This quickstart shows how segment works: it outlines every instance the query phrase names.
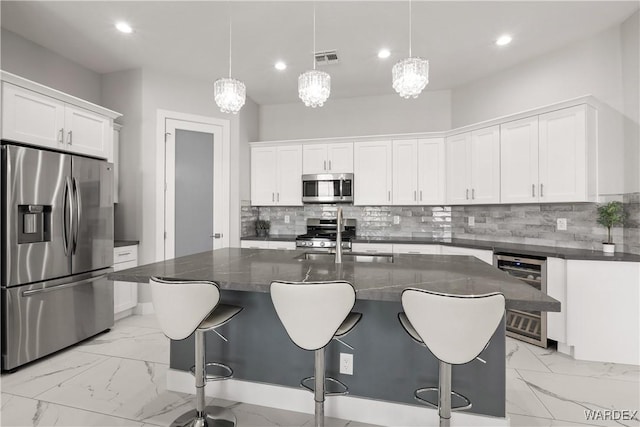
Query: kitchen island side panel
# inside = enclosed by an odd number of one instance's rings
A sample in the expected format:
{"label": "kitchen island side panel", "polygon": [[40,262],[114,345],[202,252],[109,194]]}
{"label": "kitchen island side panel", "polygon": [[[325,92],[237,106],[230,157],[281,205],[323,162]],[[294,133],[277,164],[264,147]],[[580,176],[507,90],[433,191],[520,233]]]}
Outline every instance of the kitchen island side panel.
{"label": "kitchen island side panel", "polygon": [[[361,397],[417,405],[413,395],[416,388],[438,386],[438,361],[426,348],[413,341],[400,325],[396,315],[402,310],[400,302],[357,300],[354,310],[363,314],[362,320],[344,340],[356,349],[352,351],[334,340],[326,348],[326,374],[347,384],[351,395]],[[243,306],[244,310],[230,322],[217,330],[230,340],[226,343],[213,332],[206,333],[206,360],[225,363],[232,367],[235,379],[299,388],[300,379],[313,375],[314,353],[300,349],[290,340],[276,314],[269,293],[222,290],[221,302]],[[473,402],[473,408],[468,412],[499,417],[505,417],[505,326],[503,318],[487,347],[480,356],[487,364],[476,360],[464,365],[454,365],[452,370],[453,390],[466,396]],[[184,340],[171,342],[170,368],[187,371],[194,365],[194,341],[192,336]],[[341,352],[354,354],[354,376],[339,374],[339,356]],[[454,396],[453,405],[459,404]]]}

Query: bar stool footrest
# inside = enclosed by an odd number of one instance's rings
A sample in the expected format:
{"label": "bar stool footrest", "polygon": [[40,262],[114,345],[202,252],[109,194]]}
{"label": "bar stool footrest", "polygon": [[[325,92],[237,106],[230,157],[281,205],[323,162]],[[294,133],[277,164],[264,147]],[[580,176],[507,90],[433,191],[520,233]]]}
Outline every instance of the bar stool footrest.
{"label": "bar stool footrest", "polygon": [[[216,362],[209,362],[205,364],[205,381],[209,382],[210,381],[216,381],[225,380],[233,378],[233,373],[234,375],[233,369],[228,366],[228,365]],[[208,367],[213,366],[219,368],[223,368],[221,369],[227,373],[223,375],[218,375],[210,374],[206,373]],[[190,373],[195,376],[195,366],[190,367]]]}
{"label": "bar stool footrest", "polygon": [[[438,409],[438,405],[437,405],[419,395],[425,392],[436,392],[436,401],[437,399],[438,387],[429,387],[427,388],[423,388],[417,389],[414,393],[414,398],[420,402],[425,404],[433,408]],[[461,394],[451,390],[451,395],[462,399],[465,403],[461,405],[456,406],[452,406],[451,411],[460,411],[470,409],[472,406],[472,404],[468,398]]]}
{"label": "bar stool footrest", "polygon": [[[325,377],[325,396],[346,395],[350,392],[347,385],[336,379],[331,377]],[[315,377],[311,376],[301,380],[300,385],[301,387],[306,389],[309,391],[314,392],[314,385]],[[326,391],[328,388],[327,383],[337,384],[336,385],[343,390],[337,391]],[[311,385],[307,385],[310,381]]]}

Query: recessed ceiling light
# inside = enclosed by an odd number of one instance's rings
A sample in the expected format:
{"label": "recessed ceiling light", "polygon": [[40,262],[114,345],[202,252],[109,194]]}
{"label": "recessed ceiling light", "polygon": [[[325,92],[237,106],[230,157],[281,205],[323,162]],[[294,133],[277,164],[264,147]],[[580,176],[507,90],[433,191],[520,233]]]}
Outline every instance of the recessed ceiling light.
{"label": "recessed ceiling light", "polygon": [[381,49],[378,53],[378,57],[382,59],[388,58],[390,55],[391,54],[389,50],[387,49]]}
{"label": "recessed ceiling light", "polygon": [[512,41],[512,37],[509,35],[502,35],[497,39],[495,43],[499,46],[503,46],[508,44]]}
{"label": "recessed ceiling light", "polygon": [[287,67],[286,63],[282,61],[279,61],[275,63],[275,67],[276,69],[281,71],[286,69]]}
{"label": "recessed ceiling light", "polygon": [[115,27],[121,32],[126,33],[128,34],[133,32],[133,30],[131,26],[127,23],[122,21],[115,23]]}

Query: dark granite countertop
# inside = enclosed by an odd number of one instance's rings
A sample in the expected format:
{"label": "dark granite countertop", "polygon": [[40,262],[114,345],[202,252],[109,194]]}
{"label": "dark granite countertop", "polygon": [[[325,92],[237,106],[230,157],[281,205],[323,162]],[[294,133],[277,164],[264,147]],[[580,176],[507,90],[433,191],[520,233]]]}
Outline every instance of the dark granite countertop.
{"label": "dark granite countertop", "polygon": [[122,247],[127,246],[138,245],[140,241],[136,240],[114,240],[114,247]]}
{"label": "dark granite countertop", "polygon": [[[592,260],[615,261],[640,262],[640,255],[624,253],[605,254],[601,251],[535,245],[466,239],[438,239],[422,237],[395,237],[391,236],[369,237],[359,236],[352,240],[353,243],[378,243],[401,244],[436,244],[487,250],[500,253],[510,253],[522,255],[528,255],[576,260]],[[263,240],[286,241],[295,241],[296,235],[276,235],[265,237],[243,237],[242,240]]]}
{"label": "dark granite countertop", "polygon": [[290,251],[259,249],[224,248],[111,273],[108,277],[112,280],[147,283],[150,276],[156,276],[190,280],[210,280],[219,283],[221,289],[260,292],[269,292],[270,283],[274,280],[297,281],[316,281],[347,280],[356,288],[358,300],[400,301],[402,289],[413,287],[448,293],[465,295],[501,292],[505,295],[507,308],[546,311],[560,311],[560,302],[552,298],[497,269],[471,256],[436,255],[394,255],[394,263],[345,262],[338,265],[332,262],[302,260],[303,250]]}

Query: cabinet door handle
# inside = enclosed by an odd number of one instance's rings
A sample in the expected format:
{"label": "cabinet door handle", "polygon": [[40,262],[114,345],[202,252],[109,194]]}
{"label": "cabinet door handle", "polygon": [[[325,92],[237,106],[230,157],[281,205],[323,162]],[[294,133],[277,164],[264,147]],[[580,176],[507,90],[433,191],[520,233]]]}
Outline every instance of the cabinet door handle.
{"label": "cabinet door handle", "polygon": [[332,168],[331,160],[329,160],[329,170],[333,169]]}
{"label": "cabinet door handle", "polygon": [[277,194],[277,202],[279,202],[279,192],[275,193]]}
{"label": "cabinet door handle", "polygon": [[468,201],[469,197],[469,189],[466,189],[466,198]]}
{"label": "cabinet door handle", "polygon": [[424,191],[420,190],[420,201],[424,200],[423,199],[423,192]]}
{"label": "cabinet door handle", "polygon": [[536,198],[535,197],[535,184],[532,184],[532,197]]}
{"label": "cabinet door handle", "polygon": [[131,255],[131,252],[125,252],[121,253],[118,253],[119,258],[121,256],[126,256]]}
{"label": "cabinet door handle", "polygon": [[58,136],[58,142],[63,143],[64,134],[64,130],[62,127],[59,131]]}
{"label": "cabinet door handle", "polygon": [[414,201],[417,201],[417,193],[414,189]]}
{"label": "cabinet door handle", "polygon": [[472,189],[472,199],[475,199],[475,189]]}
{"label": "cabinet door handle", "polygon": [[324,160],[323,169],[324,170],[326,171],[327,169],[327,162],[328,161]]}
{"label": "cabinet door handle", "polygon": [[543,190],[544,188],[542,182],[540,185],[540,197],[544,197]]}
{"label": "cabinet door handle", "polygon": [[69,131],[68,134],[67,142],[68,144],[72,144],[72,131]]}
{"label": "cabinet door handle", "polygon": [[272,202],[275,202],[275,193],[272,192]]}
{"label": "cabinet door handle", "polygon": [[388,201],[391,201],[391,191],[388,191]]}

